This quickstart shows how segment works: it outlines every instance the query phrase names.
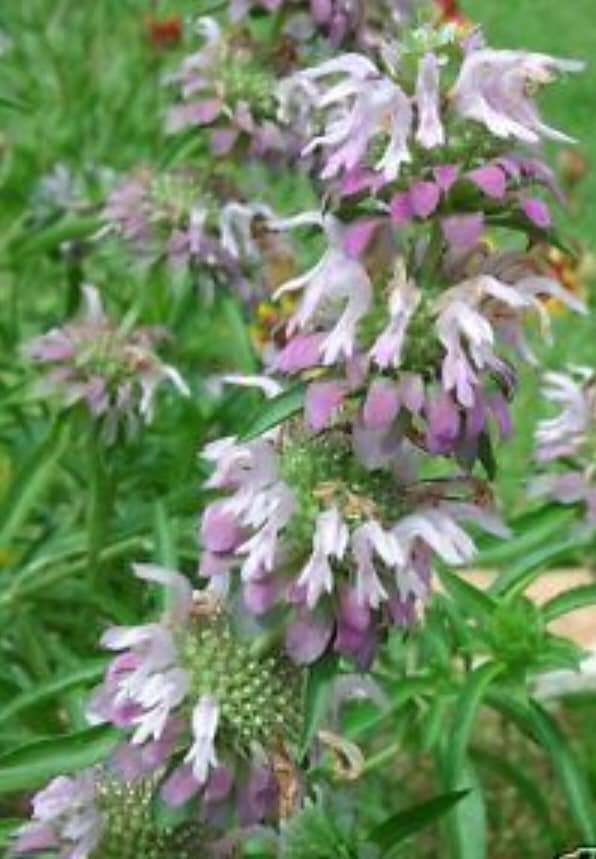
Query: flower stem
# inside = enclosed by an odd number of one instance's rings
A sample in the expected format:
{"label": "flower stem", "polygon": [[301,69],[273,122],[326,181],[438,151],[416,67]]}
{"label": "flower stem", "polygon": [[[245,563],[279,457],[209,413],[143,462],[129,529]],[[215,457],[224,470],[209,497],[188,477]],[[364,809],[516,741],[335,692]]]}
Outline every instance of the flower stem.
{"label": "flower stem", "polygon": [[113,484],[112,477],[106,465],[99,425],[94,425],[89,433],[88,446],[90,473],[90,486],[87,511],[88,556],[89,570],[95,585],[100,565],[99,555],[107,534],[113,505]]}

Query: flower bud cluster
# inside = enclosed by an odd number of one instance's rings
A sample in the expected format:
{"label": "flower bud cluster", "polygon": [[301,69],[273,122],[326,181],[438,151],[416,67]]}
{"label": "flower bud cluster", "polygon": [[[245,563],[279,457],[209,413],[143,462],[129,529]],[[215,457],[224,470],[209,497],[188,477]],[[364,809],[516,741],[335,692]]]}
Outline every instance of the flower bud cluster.
{"label": "flower bud cluster", "polygon": [[180,102],[169,110],[166,120],[167,133],[174,134],[193,127],[208,127],[210,131],[210,146],[213,155],[223,156],[229,154],[237,144],[247,142],[251,153],[260,157],[271,152],[283,152],[288,142],[276,122],[276,107],[273,93],[275,80],[273,72],[259,58],[259,46],[251,41],[238,39],[223,31],[214,18],[201,18],[197,25],[197,31],[205,42],[199,51],[186,58],[178,72],[170,76],[168,82],[179,88]]}
{"label": "flower bud cluster", "polygon": [[233,187],[227,187],[224,177],[208,177],[200,171],[188,168],[157,175],[148,169],[139,171],[116,186],[109,196],[103,214],[110,233],[125,240],[137,256],[150,265],[164,257],[174,271],[189,269],[235,291],[241,298],[254,300],[266,294],[263,269],[269,257],[290,255],[282,237],[277,234],[261,237],[262,225],[275,219],[272,209],[263,203],[243,203]]}
{"label": "flower bud cluster", "polygon": [[30,360],[49,367],[43,386],[48,392],[59,391],[67,407],[79,402],[84,403],[92,417],[101,424],[103,437],[109,442],[113,442],[122,428],[131,436],[136,430],[139,419],[148,422],[152,419],[157,388],[164,382],[170,382],[182,396],[190,396],[190,389],[175,368],[162,362],[153,349],[155,343],[164,337],[164,331],[139,328],[127,331],[124,326],[116,326],[104,312],[100,294],[93,286],[84,286],[82,290],[83,308],[80,318],[59,328],[55,328],[27,344],[25,351]]}

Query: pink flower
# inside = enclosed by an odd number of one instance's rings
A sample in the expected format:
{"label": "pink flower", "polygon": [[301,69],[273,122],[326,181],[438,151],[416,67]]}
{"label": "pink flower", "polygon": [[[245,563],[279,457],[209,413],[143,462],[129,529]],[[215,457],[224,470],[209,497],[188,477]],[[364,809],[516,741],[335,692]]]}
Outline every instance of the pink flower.
{"label": "pink flower", "polygon": [[433,168],[433,176],[437,185],[439,186],[442,192],[446,194],[457,180],[461,168],[457,165],[439,165]]}
{"label": "pink flower", "polygon": [[298,665],[308,665],[313,663],[322,656],[330,642],[333,634],[334,626],[333,618],[327,615],[310,613],[306,608],[301,608],[296,619],[289,625],[286,635],[286,649],[290,657]]}
{"label": "pink flower", "polygon": [[275,359],[276,368],[283,373],[295,373],[315,366],[319,363],[321,346],[325,336],[321,333],[314,334],[300,334],[292,337]]}
{"label": "pink flower", "polygon": [[454,215],[442,219],[441,226],[443,234],[446,240],[451,246],[454,251],[460,252],[464,252],[475,246],[481,238],[484,231],[484,217],[482,213],[465,215]]}
{"label": "pink flower", "polygon": [[323,217],[318,213],[305,213],[287,221],[274,224],[278,229],[286,229],[295,226],[315,224],[323,227],[329,242],[328,250],[314,268],[304,274],[285,283],[276,292],[275,297],[294,291],[303,290],[302,299],[296,312],[289,321],[288,330],[290,334],[317,324],[326,307],[343,305],[343,311],[332,317],[335,323],[321,343],[321,357],[324,364],[333,364],[341,358],[349,359],[354,355],[358,323],[369,310],[372,300],[372,287],[368,274],[361,263],[347,254],[344,248],[344,231],[339,221],[330,215]]}
{"label": "pink flower", "polygon": [[369,429],[384,429],[391,425],[398,413],[400,404],[398,387],[392,382],[388,380],[375,380],[369,388],[363,409],[363,417],[364,425]]}
{"label": "pink flower", "polygon": [[562,142],[574,142],[568,136],[547,126],[543,123],[531,98],[528,94],[531,88],[551,83],[558,72],[578,72],[585,66],[581,61],[561,60],[543,54],[483,48],[467,54],[452,93],[453,107],[463,118],[475,120],[483,124],[496,136],[502,138],[512,137],[526,143],[535,144],[545,137]]}
{"label": "pink flower", "polygon": [[[303,81],[310,88],[313,109],[328,111],[329,118],[323,134],[314,138],[304,149],[305,156],[321,147],[329,152],[322,174],[322,178],[331,178],[343,171],[350,172],[362,164],[371,140],[387,130],[390,138],[376,167],[389,182],[397,177],[402,164],[411,160],[408,143],[412,128],[413,114],[410,100],[397,84],[382,75],[371,61],[358,54],[343,54],[318,66],[298,73],[294,77],[297,86]],[[329,78],[341,76],[339,83],[329,83]]]}
{"label": "pink flower", "polygon": [[190,390],[176,369],[160,360],[151,347],[160,336],[158,332],[139,328],[130,332],[115,326],[104,312],[100,294],[95,287],[87,285],[82,288],[83,311],[80,318],[33,340],[24,347],[25,354],[36,362],[53,366],[45,380],[47,390],[57,390],[62,394],[66,407],[82,400],[94,418],[101,421],[104,437],[108,443],[113,442],[122,426],[131,434],[139,417],[148,423],[153,419],[155,393],[162,383],[170,382],[182,396],[190,396]]}
{"label": "pink flower", "polygon": [[427,181],[418,181],[409,189],[409,198],[412,211],[415,216],[424,219],[428,218],[436,209],[439,203],[441,194],[439,186],[433,182]]}
{"label": "pink flower", "polygon": [[505,197],[507,184],[505,172],[499,167],[495,165],[489,165],[475,169],[466,174],[466,177],[485,193],[487,196],[497,200],[501,200]]}

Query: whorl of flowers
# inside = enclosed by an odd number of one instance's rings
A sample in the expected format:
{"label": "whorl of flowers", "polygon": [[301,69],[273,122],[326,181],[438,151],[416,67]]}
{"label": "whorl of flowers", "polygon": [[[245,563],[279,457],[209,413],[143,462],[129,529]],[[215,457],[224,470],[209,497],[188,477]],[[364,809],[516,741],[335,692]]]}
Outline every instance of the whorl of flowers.
{"label": "whorl of flowers", "polygon": [[153,345],[165,336],[163,331],[139,328],[131,331],[114,324],[104,312],[100,294],[94,286],[84,286],[82,290],[83,309],[79,319],[49,331],[26,345],[25,352],[30,359],[49,368],[44,381],[44,389],[61,393],[67,407],[83,401],[93,418],[101,422],[104,438],[113,442],[122,427],[130,434],[134,432],[140,419],[148,423],[153,415],[154,400],[157,389],[163,382],[169,382],[184,396],[191,395],[188,386],[175,368],[162,362],[153,350]]}
{"label": "whorl of flowers", "polygon": [[252,154],[262,156],[270,152],[284,152],[288,142],[276,121],[276,108],[274,96],[274,71],[263,62],[263,55],[259,56],[259,46],[252,43],[250,39],[231,39],[214,18],[201,18],[197,24],[197,31],[204,40],[202,48],[185,59],[180,69],[167,80],[179,88],[181,102],[169,110],[166,119],[166,130],[172,134],[193,127],[209,127],[212,154],[221,156],[229,154],[238,142],[246,141]]}
{"label": "whorl of flowers", "polygon": [[[544,124],[529,93],[553,80],[558,73],[580,71],[583,63],[517,51],[495,50],[461,41],[454,30],[448,26],[438,29],[422,28],[413,33],[409,42],[384,44],[380,62],[358,53],[345,53],[294,74],[280,85],[279,97],[282,101],[300,98],[316,132],[305,148],[303,153],[321,152],[323,179],[344,176],[344,191],[355,171],[372,170],[367,184],[375,190],[398,179],[402,173],[416,174],[435,165],[454,167],[456,176],[465,171],[467,158],[478,155],[493,168],[492,174],[468,177],[488,198],[503,199],[512,170],[507,163],[489,160],[507,152],[506,141],[536,144],[545,139],[571,142],[570,138]],[[482,127],[493,136],[481,138],[477,147],[469,144]],[[431,213],[439,203],[440,194],[431,208]],[[447,88],[453,73],[456,83]],[[437,191],[446,190],[436,181]]]}
{"label": "whorl of flowers", "polygon": [[545,473],[532,481],[530,488],[534,495],[551,497],[562,503],[583,505],[586,511],[585,524],[591,528],[596,527],[596,373],[588,367],[573,367],[568,373],[550,372],[545,375],[544,397],[561,410],[557,416],[544,419],[539,423],[535,436],[537,461],[545,467],[551,466],[553,473]]}
{"label": "whorl of flowers", "polygon": [[[210,589],[221,598],[230,598],[239,585],[245,607],[256,617],[265,618],[277,605],[285,605],[288,613],[286,648],[298,664],[317,660],[333,640],[333,647],[363,667],[369,666],[384,630],[396,623],[400,627],[412,622],[429,597],[433,556],[450,565],[466,564],[474,555],[474,545],[458,522],[468,520],[502,536],[506,531],[487,504],[476,481],[464,477],[441,481],[419,482],[399,470],[405,466],[398,436],[385,441],[386,467],[370,469],[353,455],[350,437],[342,427],[315,437],[297,426],[277,437],[241,443],[231,437],[212,444],[203,453],[215,466],[207,486],[228,493],[207,507],[202,519],[201,538],[204,549],[200,571],[210,582]],[[377,391],[380,401],[386,397],[383,391]]]}
{"label": "whorl of flowers", "polygon": [[108,629],[102,640],[103,647],[118,653],[89,706],[89,717],[92,723],[109,722],[130,733],[130,745],[119,750],[118,759],[130,779],[160,769],[164,775],[161,788],[163,799],[178,806],[202,790],[205,804],[221,807],[235,788],[239,795],[241,823],[256,822],[275,814],[278,788],[271,769],[276,753],[288,756],[300,737],[302,674],[274,647],[263,652],[237,635],[230,618],[216,602],[197,593],[195,601],[189,581],[179,573],[141,564],[134,569],[139,578],[160,583],[168,590],[168,608],[159,621],[136,627]]}
{"label": "whorl of flowers", "polygon": [[18,830],[10,855],[33,856],[41,853],[67,859],[154,859],[200,859],[206,834],[198,824],[186,823],[173,827],[160,827],[154,822],[152,808],[155,779],[143,779],[132,782],[124,781],[114,769],[98,768],[84,771],[73,777],[58,777],[32,798],[33,819]]}
{"label": "whorl of flowers", "polygon": [[187,270],[208,275],[210,279],[230,287],[244,299],[254,299],[264,295],[263,270],[269,257],[290,254],[281,237],[273,235],[265,237],[260,235],[259,227],[275,218],[272,209],[263,203],[246,203],[222,193],[223,180],[213,177],[209,180],[198,171],[187,169],[156,175],[146,168],[127,178],[111,192],[104,208],[104,219],[110,232],[128,242],[134,253],[150,264],[164,256],[173,270]]}

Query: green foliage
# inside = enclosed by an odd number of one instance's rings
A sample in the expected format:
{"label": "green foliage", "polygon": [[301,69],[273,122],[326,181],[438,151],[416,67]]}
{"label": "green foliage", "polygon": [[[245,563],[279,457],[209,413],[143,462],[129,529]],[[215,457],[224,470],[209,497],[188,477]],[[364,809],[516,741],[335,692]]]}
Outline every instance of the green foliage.
{"label": "green foliage", "polygon": [[335,803],[312,802],[307,804],[303,810],[288,821],[282,833],[281,856],[285,859],[341,859],[359,859],[359,845],[354,842],[354,821],[352,816],[339,808]]}
{"label": "green foliage", "polygon": [[0,794],[13,793],[21,790],[39,788],[51,779],[59,775],[77,772],[104,760],[121,740],[121,735],[111,727],[99,726],[74,733],[46,740],[36,741],[19,748],[0,757]]}
{"label": "green foliage", "polygon": [[[304,386],[294,386],[267,402],[256,391],[229,391],[215,398],[208,380],[223,372],[258,373],[259,365],[242,303],[191,274],[175,278],[160,261],[144,269],[117,240],[100,240],[103,189],[96,173],[106,167],[121,172],[143,163],[163,168],[205,158],[206,147],[195,137],[167,141],[160,128],[166,93],[159,82],[189,44],[169,55],[155,54],[144,37],[145,0],[102,0],[98,2],[30,0],[1,4],[0,27],[14,43],[0,63],[0,170],[3,204],[0,211],[0,620],[0,847],[6,844],[30,792],[56,774],[72,772],[101,760],[120,738],[107,728],[84,728],[84,702],[104,671],[96,643],[106,625],[139,623],[160,609],[129,575],[130,562],[144,560],[196,573],[196,520],[205,498],[200,486],[207,473],[196,452],[207,442],[226,434],[252,439],[298,414],[304,406]],[[326,795],[287,823],[280,848],[283,859],[378,859],[445,854],[450,859],[492,859],[494,843],[511,825],[496,814],[506,791],[540,834],[547,855],[579,841],[594,841],[596,781],[591,699],[580,731],[566,709],[547,712],[532,696],[535,678],[542,671],[577,667],[580,648],[554,635],[549,624],[573,611],[596,604],[596,586],[590,583],[564,592],[538,608],[527,596],[528,587],[549,569],[593,559],[594,539],[575,533],[575,511],[532,506],[525,495],[533,429],[542,409],[537,378],[526,368],[514,416],[517,432],[509,453],[482,436],[480,459],[488,477],[494,476],[514,537],[504,542],[482,537],[478,565],[496,571],[492,587],[480,589],[454,571],[437,570],[443,592],[435,595],[423,625],[405,635],[395,633],[373,668],[377,695],[340,707],[341,728],[361,749],[365,761],[350,804],[323,767],[306,779],[306,793]],[[133,439],[103,450],[81,409],[65,410],[37,389],[39,374],[21,354],[23,342],[76,314],[81,283],[96,282],[113,317],[130,325],[168,325],[172,334],[160,354],[179,369],[193,391],[188,401],[163,391],[154,422]],[[592,0],[557,5],[548,0],[524,0],[504,13],[503,3],[467,0],[466,9],[488,20],[488,31],[504,46],[528,46],[570,56],[591,55]],[[247,197],[264,199],[286,213],[315,206],[313,190],[298,176],[277,176],[243,164],[237,173]],[[306,755],[335,699],[337,677],[345,678],[345,665],[331,656],[310,672],[306,686],[306,719],[300,746]],[[555,319],[556,348],[537,342],[538,353],[547,366],[596,361],[593,319],[579,320]],[[86,202],[77,213],[35,209],[39,180],[63,162],[84,185]],[[578,99],[560,91],[549,95],[556,125],[572,127],[593,146],[594,68],[590,69]],[[163,10],[197,16],[210,4],[168,0]],[[586,241],[594,241],[594,207],[576,224]],[[580,191],[580,202],[594,198],[594,172]],[[246,856],[271,856],[266,846]]]}

